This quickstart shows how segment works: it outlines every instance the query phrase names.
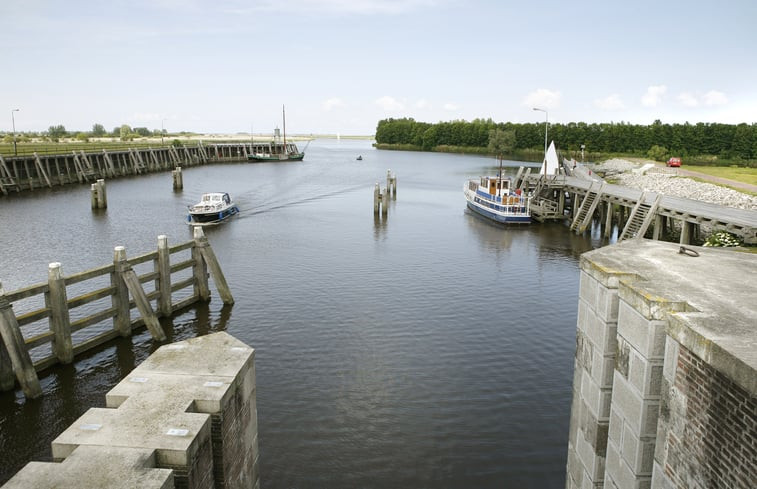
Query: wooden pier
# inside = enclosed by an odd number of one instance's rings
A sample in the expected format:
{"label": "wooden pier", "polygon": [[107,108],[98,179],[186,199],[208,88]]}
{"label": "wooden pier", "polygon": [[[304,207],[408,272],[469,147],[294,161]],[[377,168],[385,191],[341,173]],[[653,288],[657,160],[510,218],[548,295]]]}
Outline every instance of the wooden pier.
{"label": "wooden pier", "polygon": [[[71,363],[75,356],[119,336],[129,337],[134,329],[146,326],[155,341],[164,341],[166,336],[159,322],[159,317],[170,317],[174,312],[197,302],[210,300],[209,274],[213,281],[224,304],[233,304],[234,300],[218,262],[201,228],[194,227],[194,240],[170,247],[166,236],[158,236],[158,250],[128,259],[124,247],[115,247],[113,263],[64,277],[60,263],[50,263],[47,282],[6,293],[0,283],[0,391],[12,390],[17,380],[28,398],[42,395],[37,373],[58,363]],[[149,268],[138,274],[134,268],[144,264]],[[14,303],[23,311],[14,313]]]}
{"label": "wooden pier", "polygon": [[247,162],[250,154],[271,151],[271,143],[242,143],[204,144],[200,142],[195,145],[170,146],[158,148],[130,148],[123,150],[73,151],[69,154],[37,154],[4,158],[0,155],[0,193],[7,195],[11,192],[19,192],[72,184],[93,183],[100,179],[112,178],[173,170],[177,167],[189,167],[214,163]]}
{"label": "wooden pier", "polygon": [[604,225],[605,237],[609,237],[613,222],[617,223],[619,231],[618,241],[643,236],[651,227],[653,239],[659,240],[674,221],[678,221],[681,229],[680,244],[689,244],[703,226],[711,230],[724,230],[741,237],[746,244],[757,244],[757,211],[733,208],[606,183],[602,179],[578,172],[577,176],[559,175],[544,177],[537,175],[522,175],[519,171],[517,183],[533,195],[531,208],[534,220],[568,220],[571,224],[571,230],[581,234],[590,228],[592,220],[598,218]]}

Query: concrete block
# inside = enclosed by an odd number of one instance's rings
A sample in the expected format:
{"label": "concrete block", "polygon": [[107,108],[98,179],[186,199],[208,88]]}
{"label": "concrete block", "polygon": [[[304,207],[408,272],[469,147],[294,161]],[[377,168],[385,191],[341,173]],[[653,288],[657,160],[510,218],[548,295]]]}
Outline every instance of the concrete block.
{"label": "concrete block", "polygon": [[615,354],[607,354],[603,356],[595,351],[592,360],[592,369],[591,374],[593,381],[602,388],[606,388],[611,389],[615,364]]}
{"label": "concrete block", "polygon": [[592,358],[594,347],[592,343],[583,331],[577,331],[576,340],[576,350],[575,357],[579,368],[586,371],[590,374],[592,370]]}
{"label": "concrete block", "polygon": [[623,419],[625,423],[630,424],[633,432],[641,433],[643,406],[643,400],[639,394],[632,388],[630,384],[620,373],[616,371],[614,376],[613,389],[613,397],[612,401],[611,412],[614,411]]}
{"label": "concrete block", "polygon": [[30,462],[3,486],[4,489],[18,489],[25,488],[46,489],[99,489],[103,488],[120,489],[144,488],[149,489],[168,489],[174,487],[174,478],[171,470],[156,468],[155,452],[150,449],[141,449],[117,447],[101,447],[81,446],[72,451],[62,463]]}
{"label": "concrete block", "polygon": [[622,435],[624,427],[624,423],[623,418],[619,415],[617,411],[611,409],[611,412],[608,429],[608,442],[611,441],[617,446],[621,446],[622,440]]}
{"label": "concrete block", "polygon": [[579,436],[576,446],[576,452],[581,463],[585,471],[585,475],[583,485],[587,482],[595,483],[603,480],[605,468],[605,458],[603,454],[597,454],[591,444],[583,437]]}
{"label": "concrete block", "polygon": [[616,322],[618,314],[619,297],[617,288],[608,288],[602,285],[598,285],[597,292],[596,315],[602,320],[606,322]]}
{"label": "concrete block", "polygon": [[586,335],[599,350],[604,354],[613,353],[616,349],[617,324],[614,322],[606,322],[601,319],[594,313],[590,311],[587,315],[587,326]]}
{"label": "concrete block", "polygon": [[590,309],[596,310],[597,293],[598,281],[588,274],[582,271],[579,280],[579,298],[587,303]]}
{"label": "concrete block", "polygon": [[581,487],[584,475],[584,467],[580,460],[574,446],[573,449],[569,449],[567,457],[566,483],[566,487]]}
{"label": "concrete block", "polygon": [[663,375],[670,386],[673,382],[678,361],[678,357],[680,344],[666,335],[665,347],[664,362]]}
{"label": "concrete block", "polygon": [[623,432],[622,444],[620,446],[621,454],[621,458],[625,461],[636,476],[651,476],[654,458],[655,440],[648,437],[640,437],[626,426]]}
{"label": "concrete block", "polygon": [[621,300],[619,306],[617,330],[618,336],[624,339],[635,349],[645,357],[662,359],[664,354],[665,326],[667,322],[659,320],[649,320],[623,300]]}
{"label": "concrete block", "polygon": [[647,360],[634,350],[630,350],[629,371],[628,380],[643,399],[659,399],[662,379],[662,360]]}
{"label": "concrete block", "polygon": [[588,303],[583,299],[579,297],[578,303],[577,318],[577,331],[585,331],[587,326],[587,315],[590,309]]}
{"label": "concrete block", "polygon": [[607,421],[609,418],[610,405],[612,400],[612,389],[608,388],[602,388],[594,382],[591,376],[584,374],[582,378],[581,396],[593,416],[602,421]]}
{"label": "concrete block", "polygon": [[651,487],[655,489],[677,489],[675,485],[669,478],[665,475],[664,470],[656,461],[654,464],[651,482]]}

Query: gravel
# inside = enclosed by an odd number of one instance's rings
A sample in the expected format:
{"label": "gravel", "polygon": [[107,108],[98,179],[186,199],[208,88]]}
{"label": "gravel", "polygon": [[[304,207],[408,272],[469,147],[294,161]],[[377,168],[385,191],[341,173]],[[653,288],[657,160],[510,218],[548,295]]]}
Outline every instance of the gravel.
{"label": "gravel", "polygon": [[675,168],[655,167],[648,170],[643,175],[631,171],[642,167],[643,163],[639,164],[620,159],[611,159],[593,167],[593,171],[604,174],[606,178],[616,179],[619,184],[634,188],[661,193],[665,195],[685,198],[736,208],[751,210],[757,210],[757,197],[752,196],[735,190],[720,186],[696,181],[689,178],[677,176]]}

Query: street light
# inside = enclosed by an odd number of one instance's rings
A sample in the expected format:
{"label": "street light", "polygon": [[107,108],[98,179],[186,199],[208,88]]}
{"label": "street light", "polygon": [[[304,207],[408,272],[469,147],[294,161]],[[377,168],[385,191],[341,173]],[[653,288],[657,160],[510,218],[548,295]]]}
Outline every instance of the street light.
{"label": "street light", "polygon": [[17,147],[15,131],[15,123],[14,112],[19,111],[21,110],[17,108],[11,110],[12,121],[13,133],[14,156],[17,156]]}
{"label": "street light", "polygon": [[164,121],[167,119],[162,119],[161,124],[161,145],[165,144],[164,143]]}
{"label": "street light", "polygon": [[545,114],[545,128],[544,151],[544,171],[545,177],[547,172],[546,163],[547,143],[548,131],[548,111],[544,109],[537,108],[533,108],[534,111],[538,111],[546,113]]}

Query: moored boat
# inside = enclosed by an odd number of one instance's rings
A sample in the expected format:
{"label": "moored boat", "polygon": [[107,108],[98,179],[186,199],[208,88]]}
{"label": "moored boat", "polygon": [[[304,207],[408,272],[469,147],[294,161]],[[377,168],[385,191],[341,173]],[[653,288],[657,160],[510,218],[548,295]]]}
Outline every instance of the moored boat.
{"label": "moored boat", "polygon": [[267,151],[261,152],[253,152],[247,156],[249,161],[300,161],[304,159],[304,151],[300,152],[295,143],[287,143],[286,138],[286,123],[284,107],[282,105],[283,135],[283,144],[281,141],[278,127],[274,131],[274,141],[267,146]]}
{"label": "moored boat", "polygon": [[467,181],[463,188],[468,208],[477,213],[494,221],[504,224],[527,224],[531,223],[530,208],[530,197],[524,195],[520,189],[511,189],[512,179],[498,176],[492,177],[480,177],[480,179]]}
{"label": "moored boat", "polygon": [[205,193],[197,204],[189,206],[189,213],[187,217],[188,224],[193,225],[207,225],[219,223],[238,213],[239,209],[233,202],[228,193],[216,192],[212,193]]}

